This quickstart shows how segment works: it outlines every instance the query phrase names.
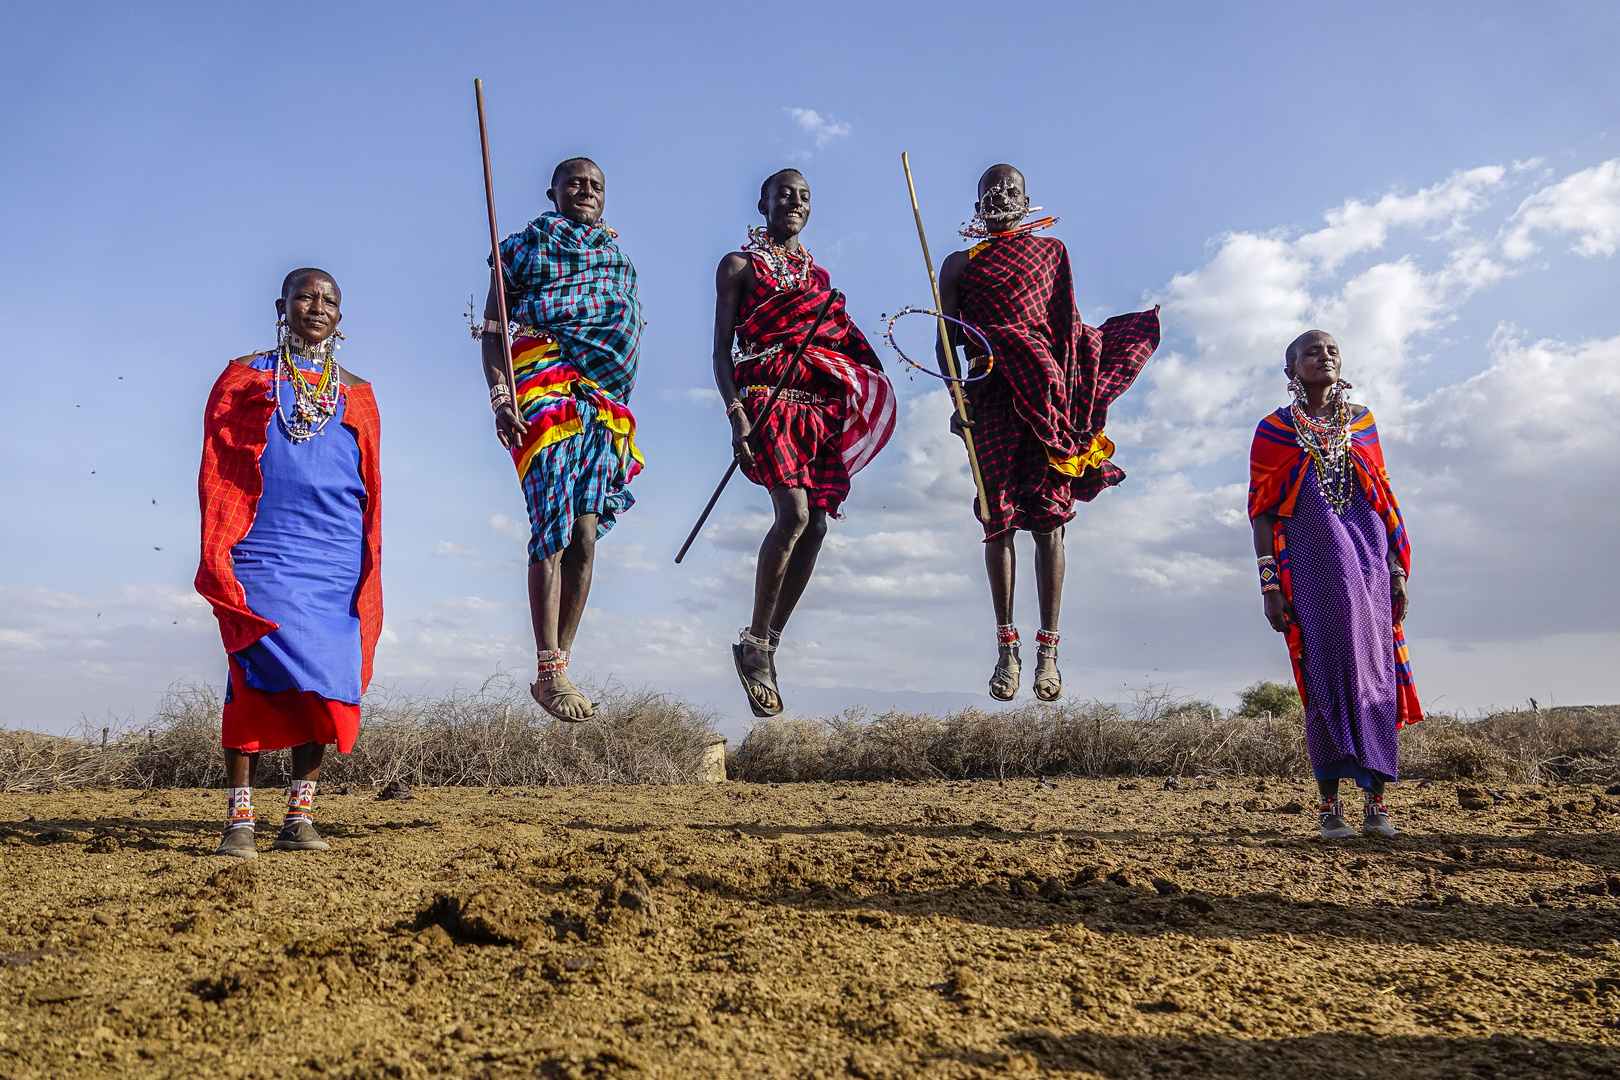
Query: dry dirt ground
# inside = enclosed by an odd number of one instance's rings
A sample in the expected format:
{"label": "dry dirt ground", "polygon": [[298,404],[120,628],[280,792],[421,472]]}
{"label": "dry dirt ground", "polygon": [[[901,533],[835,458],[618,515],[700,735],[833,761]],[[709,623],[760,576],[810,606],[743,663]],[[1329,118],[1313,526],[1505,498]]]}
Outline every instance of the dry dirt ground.
{"label": "dry dirt ground", "polygon": [[1397,840],[1320,841],[1304,783],[1191,781],[1171,792],[1158,781],[1015,782],[422,791],[405,800],[327,793],[316,804],[330,853],[263,855],[251,864],[213,858],[222,794],[195,790],[0,796],[0,1077],[893,1077],[1620,1077],[1620,802],[1591,787],[1511,788],[1465,812],[1454,784],[1402,785],[1390,801],[1407,835]]}

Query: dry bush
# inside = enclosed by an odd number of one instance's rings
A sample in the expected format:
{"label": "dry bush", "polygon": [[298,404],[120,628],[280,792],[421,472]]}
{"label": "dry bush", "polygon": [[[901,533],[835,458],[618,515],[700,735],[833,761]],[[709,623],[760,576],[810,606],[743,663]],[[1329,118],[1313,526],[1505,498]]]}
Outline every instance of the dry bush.
{"label": "dry bush", "polygon": [[[780,718],[755,725],[731,759],[731,776],[749,781],[960,779],[1050,775],[1107,776],[1310,776],[1302,710],[1281,716],[1224,714],[1205,703],[1180,699],[1163,689],[1149,688],[1125,708],[1100,702],[1027,705],[990,714],[970,708],[940,718],[892,711],[873,718],[856,709],[832,719]],[[1402,775],[1438,779],[1606,782],[1620,778],[1620,707],[1585,707],[1500,714],[1474,723],[1439,715],[1402,731]]]}
{"label": "dry bush", "polygon": [[[664,693],[632,690],[616,683],[583,689],[597,700],[597,718],[586,724],[557,723],[530,699],[526,685],[500,674],[475,691],[456,690],[442,696],[414,695],[396,690],[377,690],[364,701],[361,731],[352,755],[327,754],[322,771],[323,784],[351,783],[372,784],[511,786],[605,783],[683,783],[703,780],[705,748],[714,735],[714,717]],[[225,784],[221,738],[221,700],[210,686],[184,682],[169,688],[149,721],[107,743],[0,731],[0,791],[29,791],[103,784],[148,787],[219,787]],[[289,783],[290,753],[267,753],[261,757],[257,784],[269,787]]]}
{"label": "dry bush", "polygon": [[1180,700],[1159,689],[1139,694],[1128,711],[1107,703],[1031,704],[990,714],[971,708],[939,717],[890,711],[872,719],[861,709],[828,719],[772,719],[754,726],[732,757],[731,774],[750,781],[960,779],[1071,774],[1090,776],[1224,774],[1294,775],[1306,761],[1301,727],[1297,720],[1222,716],[1208,704]]}

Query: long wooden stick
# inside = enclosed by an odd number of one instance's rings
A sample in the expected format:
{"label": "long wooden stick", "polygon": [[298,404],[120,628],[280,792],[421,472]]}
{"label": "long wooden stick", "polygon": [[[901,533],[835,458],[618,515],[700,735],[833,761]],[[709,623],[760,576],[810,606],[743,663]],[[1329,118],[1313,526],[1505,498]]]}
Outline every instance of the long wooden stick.
{"label": "long wooden stick", "polygon": [[[930,282],[935,310],[943,311],[938,284],[922,220],[907,153],[902,152],[902,160],[918,233]],[[964,425],[962,433],[978,498],[978,515],[982,521],[988,512],[987,495],[971,430]],[[960,378],[945,319],[939,318],[937,322],[947,376],[953,379]],[[964,388],[960,382],[950,382],[950,386],[959,419],[966,425],[968,421]]]}
{"label": "long wooden stick", "polygon": [[487,126],[481,77],[474,79],[481,144],[486,200],[492,250],[493,271],[496,276],[500,331],[500,349],[504,364],[507,388],[511,391],[513,411],[519,416],[516,383],[510,348],[509,319],[504,286],[505,280],[499,247],[500,239],[497,224]]}
{"label": "long wooden stick", "polygon": [[[787,362],[777,384],[761,409],[750,437],[760,431],[794,369],[840,292],[834,288],[818,310],[809,331]],[[675,558],[677,565],[682,561],[739,465],[735,456]]]}

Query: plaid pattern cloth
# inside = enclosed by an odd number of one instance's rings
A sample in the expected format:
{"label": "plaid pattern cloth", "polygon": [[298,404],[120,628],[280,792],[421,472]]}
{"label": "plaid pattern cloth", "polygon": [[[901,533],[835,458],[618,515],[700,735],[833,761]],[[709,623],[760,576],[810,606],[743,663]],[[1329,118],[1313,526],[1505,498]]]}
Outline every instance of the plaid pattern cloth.
{"label": "plaid pattern cloth", "polygon": [[530,563],[538,562],[563,549],[570,543],[577,516],[588,513],[598,514],[597,538],[610,531],[618,514],[631,507],[635,499],[625,486],[622,464],[614,450],[615,435],[607,426],[594,422],[593,406],[581,401],[582,431],[577,435],[549,443],[535,452],[521,480],[532,531],[528,549]]}
{"label": "plaid pattern cloth", "polygon": [[[1100,329],[1084,325],[1075,309],[1069,254],[1060,240],[1022,233],[975,246],[959,283],[960,316],[983,331],[995,351],[995,367],[990,377],[967,388],[973,407],[975,442],[990,504],[981,514],[987,540],[1017,529],[1048,532],[1073,519],[1075,500],[1090,501],[1104,488],[1120,483],[1126,474],[1107,459],[1113,449],[1103,432],[1109,406],[1127,389],[1159,344],[1158,315],[1146,311],[1109,319]],[[982,351],[969,344],[970,357]]]}
{"label": "plaid pattern cloth", "polygon": [[615,401],[626,405],[635,383],[643,321],[634,266],[616,244],[616,234],[600,223],[586,227],[549,210],[500,244],[511,321],[547,331],[560,342],[564,359]]}
{"label": "plaid pattern cloth", "polygon": [[[755,464],[742,470],[751,481],[767,488],[798,487],[808,490],[811,504],[834,515],[848,494],[851,476],[874,458],[893,434],[897,417],[894,391],[875,352],[849,315],[842,299],[836,299],[784,386],[800,394],[779,398],[762,431],[758,429],[758,415],[831,287],[826,269],[814,265],[804,288],[784,291],[760,255],[748,251],[756,282],[740,306],[736,338],[740,359],[733,374],[738,387],[759,386],[762,391],[742,393],[742,401],[751,423],[757,428]],[[821,405],[803,399],[809,397],[824,399]]]}
{"label": "plaid pattern cloth", "polygon": [[[275,406],[273,373],[231,362],[217,379],[205,408],[203,449],[198,484],[201,524],[200,563],[193,585],[215,610],[226,653],[237,653],[280,627],[249,609],[244,591],[234,574],[230,550],[251,530],[264,484],[259,464]],[[368,686],[383,619],[380,561],[381,502],[379,457],[380,419],[370,385],[343,386],[345,406],[342,424],[355,434],[361,453],[360,474],[366,493],[363,524],[366,548],[355,610],[361,623],[362,691]]]}

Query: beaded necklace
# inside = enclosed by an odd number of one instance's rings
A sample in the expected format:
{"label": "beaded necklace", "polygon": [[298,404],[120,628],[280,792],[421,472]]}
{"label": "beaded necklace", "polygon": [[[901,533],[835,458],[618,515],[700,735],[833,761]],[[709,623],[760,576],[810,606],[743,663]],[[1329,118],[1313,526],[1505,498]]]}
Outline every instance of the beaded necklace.
{"label": "beaded necklace", "polygon": [[765,262],[772,275],[776,279],[779,292],[802,288],[808,283],[814,263],[813,257],[802,245],[796,253],[774,243],[764,225],[748,229],[749,240],[741,250],[757,253]]}
{"label": "beaded necklace", "polygon": [[1294,399],[1289,409],[1299,445],[1307,452],[1317,469],[1318,485],[1331,510],[1337,515],[1343,514],[1351,499],[1350,476],[1352,471],[1349,450],[1351,441],[1349,407],[1343,396],[1343,391],[1352,387],[1343,380],[1336,382],[1328,392],[1328,416],[1321,418],[1311,416],[1306,410],[1307,398],[1304,386],[1296,379],[1289,382]]}
{"label": "beaded necklace", "polygon": [[[278,344],[273,392],[276,400],[276,415],[284,432],[292,443],[297,444],[324,432],[324,428],[337,411],[341,393],[341,384],[334,356],[336,334],[312,348],[287,330]],[[313,386],[303,376],[294,361],[295,348],[299,356],[322,363],[320,377]],[[281,387],[283,382],[291,386],[293,394],[290,413],[284,402]]]}
{"label": "beaded necklace", "polygon": [[1053,215],[1033,221],[1026,221],[1007,230],[990,230],[984,211],[986,207],[993,211],[1005,211],[996,215],[999,219],[1014,214],[1021,220],[1044,208],[1040,206],[1027,207],[1020,212],[1018,206],[1021,201],[1027,203],[1027,198],[1015,195],[1012,188],[1003,182],[986,191],[979,201],[980,208],[970,222],[964,223],[958,233],[966,239],[988,240],[1020,235],[1049,228],[1061,219]]}

